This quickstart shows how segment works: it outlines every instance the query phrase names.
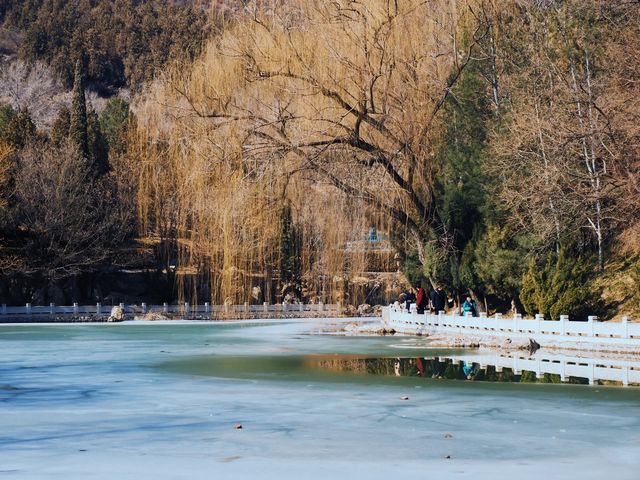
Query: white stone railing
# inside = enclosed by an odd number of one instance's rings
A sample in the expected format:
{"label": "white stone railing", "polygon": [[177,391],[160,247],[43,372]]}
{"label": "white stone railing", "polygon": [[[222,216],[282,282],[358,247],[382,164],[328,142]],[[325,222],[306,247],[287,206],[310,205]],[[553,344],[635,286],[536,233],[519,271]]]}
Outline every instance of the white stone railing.
{"label": "white stone railing", "polygon": [[[144,314],[154,312],[172,314],[197,315],[204,315],[222,313],[268,313],[322,312],[333,313],[340,312],[342,308],[341,304],[273,304],[251,305],[247,303],[240,305],[211,305],[207,302],[195,305],[185,302],[180,304],[148,305],[144,303],[134,305],[121,303],[118,305],[124,310],[125,314]],[[80,305],[76,303],[70,306],[59,306],[52,303],[48,306],[35,306],[28,303],[23,306],[8,306],[4,303],[0,309],[0,319],[4,316],[40,316],[89,315],[107,316],[111,313],[112,305],[104,305],[100,303],[92,305]]]}
{"label": "white stone railing", "polygon": [[383,322],[385,327],[401,333],[422,334],[444,332],[471,334],[482,334],[494,336],[511,336],[547,340],[588,341],[594,343],[610,343],[613,339],[619,343],[620,339],[629,340],[640,345],[640,323],[631,323],[628,317],[623,317],[622,322],[599,322],[595,316],[588,317],[587,321],[572,321],[565,315],[561,315],[559,320],[546,320],[541,314],[532,319],[523,318],[518,314],[508,318],[498,314],[488,318],[484,313],[477,317],[445,314],[441,311],[439,314],[408,312],[404,309],[392,306],[383,308]]}
{"label": "white stone railing", "polygon": [[479,365],[480,369],[484,369],[488,366],[494,366],[497,373],[506,368],[511,369],[515,375],[519,375],[524,371],[534,372],[537,378],[541,378],[545,373],[559,375],[561,381],[565,381],[570,377],[588,378],[590,384],[594,384],[598,380],[621,382],[625,386],[631,383],[640,385],[640,363],[629,359],[576,357],[561,355],[554,355],[547,352],[543,355],[527,356],[521,353],[499,354],[485,354],[442,357],[455,362],[464,361],[468,363],[474,363]]}

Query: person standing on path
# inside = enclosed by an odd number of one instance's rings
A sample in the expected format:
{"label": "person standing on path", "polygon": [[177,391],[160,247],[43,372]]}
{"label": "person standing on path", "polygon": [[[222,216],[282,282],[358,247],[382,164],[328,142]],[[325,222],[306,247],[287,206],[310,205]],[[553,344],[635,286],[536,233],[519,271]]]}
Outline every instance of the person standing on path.
{"label": "person standing on path", "polygon": [[417,291],[416,298],[417,314],[424,314],[425,309],[428,304],[428,299],[425,291],[421,285],[416,285]]}
{"label": "person standing on path", "polygon": [[431,293],[431,304],[433,313],[437,314],[441,311],[444,311],[447,300],[446,294],[440,285],[437,285],[435,289]]}
{"label": "person standing on path", "polygon": [[462,316],[466,316],[467,313],[471,313],[473,317],[479,316],[478,315],[476,302],[469,296],[467,296],[465,301],[462,306]]}
{"label": "person standing on path", "polygon": [[416,296],[412,289],[410,287],[409,291],[405,292],[404,299],[406,307],[406,311],[410,313],[410,306],[411,304],[416,302]]}

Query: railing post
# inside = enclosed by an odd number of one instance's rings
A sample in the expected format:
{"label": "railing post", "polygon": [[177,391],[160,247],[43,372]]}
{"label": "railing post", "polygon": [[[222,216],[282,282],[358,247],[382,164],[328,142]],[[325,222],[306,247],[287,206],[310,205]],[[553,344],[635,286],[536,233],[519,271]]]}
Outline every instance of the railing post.
{"label": "railing post", "polygon": [[31,303],[26,303],[26,311],[27,315],[30,315],[31,313]]}
{"label": "railing post", "polygon": [[597,319],[597,316],[588,316],[589,329],[590,335],[592,338],[594,335],[594,324]]}
{"label": "railing post", "polygon": [[2,304],[2,314],[5,315],[7,314],[7,304]]}
{"label": "railing post", "polygon": [[302,312],[304,311],[304,305],[303,303],[299,303],[299,311]]}
{"label": "railing post", "polygon": [[490,329],[489,328],[488,322],[486,321],[487,317],[487,313],[485,312],[480,312],[479,311],[478,316],[480,320],[479,324],[479,328],[486,330]]}
{"label": "railing post", "polygon": [[501,313],[497,313],[494,315],[495,321],[495,326],[496,330],[501,330],[501,323],[502,315]]}
{"label": "railing post", "polygon": [[629,321],[629,317],[627,316],[623,316],[622,319],[622,323],[624,327],[624,331],[623,338],[628,339],[629,337],[629,326],[628,328]]}
{"label": "railing post", "polygon": [[190,312],[189,311],[189,304],[188,302],[184,302],[184,315],[187,316],[188,316]]}
{"label": "railing post", "polygon": [[163,302],[163,313],[165,313],[165,314],[169,312],[168,302],[167,304],[167,302]]}
{"label": "railing post", "polygon": [[79,303],[75,302],[73,304],[73,312],[76,316],[79,312],[79,309],[78,304]]}
{"label": "railing post", "polygon": [[285,312],[287,311],[287,305],[284,301],[282,304],[282,311]]}
{"label": "railing post", "polygon": [[337,305],[338,313],[341,313],[342,311],[342,302],[340,301],[338,301],[336,305]]}
{"label": "railing post", "polygon": [[144,302],[141,303],[142,313],[145,314],[147,313],[147,304]]}
{"label": "railing post", "polygon": [[96,313],[97,315],[101,315],[101,303],[97,302],[99,303],[96,303]]}
{"label": "railing post", "polygon": [[125,313],[125,303],[121,302],[120,304],[119,302],[119,306],[122,310],[123,314]]}
{"label": "railing post", "polygon": [[49,311],[51,315],[54,315],[55,313],[55,303],[51,302],[50,301],[49,307]]}
{"label": "railing post", "polygon": [[319,302],[318,307],[319,311],[322,312],[324,311],[324,306],[323,302]]}
{"label": "railing post", "polygon": [[249,306],[248,302],[244,302],[244,312],[248,312],[249,310]]}
{"label": "railing post", "polygon": [[263,302],[263,311],[264,313],[268,313],[268,302]]}
{"label": "railing post", "polygon": [[439,312],[438,310],[437,322],[438,326],[440,325],[445,314],[446,313],[442,310],[440,310]]}
{"label": "railing post", "polygon": [[515,313],[513,317],[513,331],[514,333],[519,331],[519,320],[521,320],[523,315]]}
{"label": "railing post", "polygon": [[544,319],[544,314],[537,314],[535,315],[536,325],[536,333],[541,334],[541,321],[545,320]]}
{"label": "railing post", "polygon": [[560,319],[561,335],[566,335],[566,322],[570,321],[569,320],[569,316],[567,315],[560,315]]}
{"label": "railing post", "polygon": [[210,313],[210,304],[209,302],[205,302],[204,306],[205,308],[205,313],[208,314]]}

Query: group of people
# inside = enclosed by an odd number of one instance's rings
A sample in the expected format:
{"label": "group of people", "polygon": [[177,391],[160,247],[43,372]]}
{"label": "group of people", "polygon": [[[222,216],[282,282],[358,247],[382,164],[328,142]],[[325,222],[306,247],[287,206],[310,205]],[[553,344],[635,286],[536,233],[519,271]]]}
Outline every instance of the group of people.
{"label": "group of people", "polygon": [[[420,284],[416,284],[414,290],[409,291],[404,294],[404,298],[408,312],[412,303],[416,303],[417,314],[424,314],[427,307],[431,312],[436,314],[441,311],[445,311],[445,309],[448,305],[449,301],[446,294],[440,285],[437,285],[431,292],[428,297],[424,289]],[[469,313],[473,316],[478,316],[478,311],[476,302],[468,295],[462,305],[462,315]]]}

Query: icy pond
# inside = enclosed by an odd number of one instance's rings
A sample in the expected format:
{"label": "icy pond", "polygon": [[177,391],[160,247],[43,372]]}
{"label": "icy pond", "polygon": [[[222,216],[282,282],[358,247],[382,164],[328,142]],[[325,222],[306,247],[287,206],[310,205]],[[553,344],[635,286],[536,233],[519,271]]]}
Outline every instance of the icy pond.
{"label": "icy pond", "polygon": [[461,357],[470,352],[429,349],[428,339],[413,337],[363,337],[323,334],[340,320],[306,320],[223,323],[140,323],[73,325],[0,325],[0,479],[318,479],[337,478],[388,479],[392,478],[549,479],[640,479],[640,388],[603,386],[431,379],[429,363],[416,358],[453,355]]}

